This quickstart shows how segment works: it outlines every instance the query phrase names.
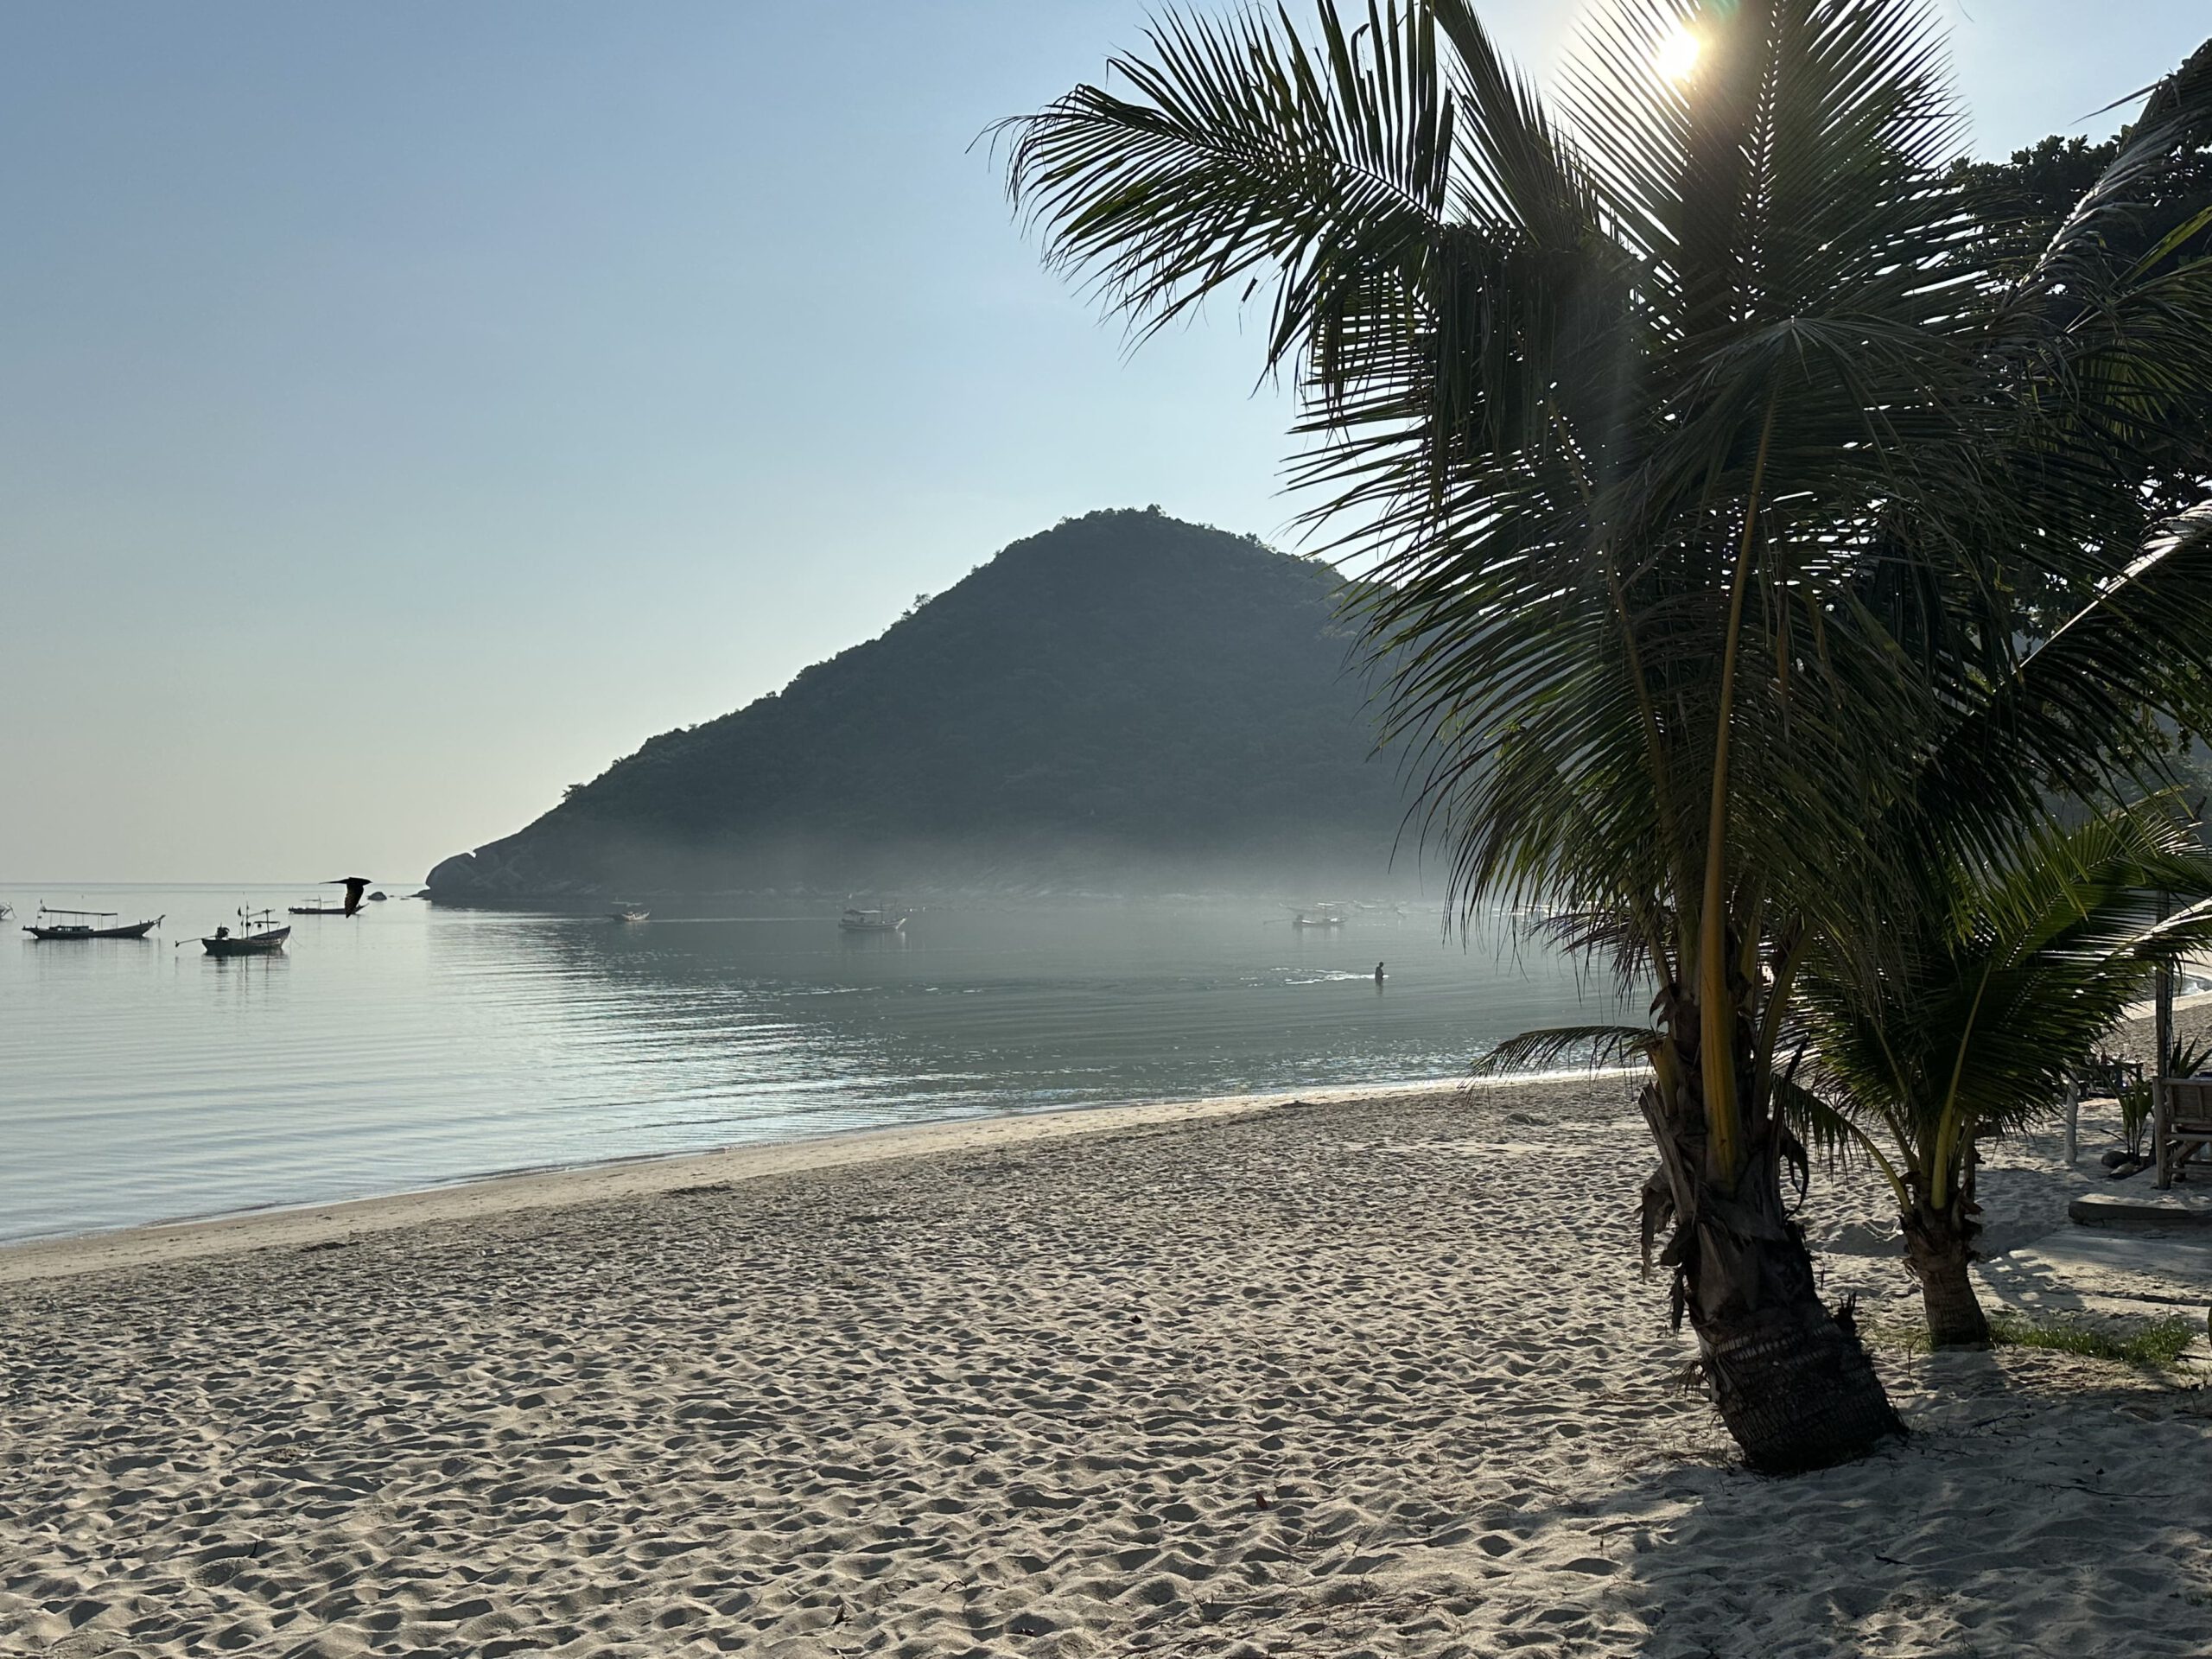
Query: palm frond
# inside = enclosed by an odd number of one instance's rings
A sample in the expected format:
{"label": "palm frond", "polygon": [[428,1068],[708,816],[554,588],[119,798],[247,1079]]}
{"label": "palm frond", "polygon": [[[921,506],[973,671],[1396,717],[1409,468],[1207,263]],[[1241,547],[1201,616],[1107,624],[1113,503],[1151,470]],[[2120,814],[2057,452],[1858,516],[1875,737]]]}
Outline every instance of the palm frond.
{"label": "palm frond", "polygon": [[1036,115],[1016,122],[1008,175],[1016,200],[1046,233],[1048,257],[1058,264],[1092,266],[1109,298],[1149,333],[1224,288],[1273,286],[1268,360],[1278,364],[1327,318],[1370,304],[1391,305],[1390,280],[1410,286],[1440,232],[1448,194],[1453,116],[1427,16],[1395,5],[1370,7],[1365,27],[1351,30],[1332,6],[1319,9],[1317,41],[1303,39],[1281,15],[1249,10],[1219,20],[1168,11],[1148,33],[1149,54],[1116,55],[1109,67],[1132,88],[1126,98],[1093,84],[1079,86]]}
{"label": "palm frond", "polygon": [[1476,1075],[1498,1075],[1514,1072],[1560,1069],[1568,1065],[1595,1070],[1645,1057],[1665,1039],[1662,1033],[1646,1028],[1611,1025],[1583,1025],[1539,1029],[1523,1033],[1498,1043],[1476,1064]]}

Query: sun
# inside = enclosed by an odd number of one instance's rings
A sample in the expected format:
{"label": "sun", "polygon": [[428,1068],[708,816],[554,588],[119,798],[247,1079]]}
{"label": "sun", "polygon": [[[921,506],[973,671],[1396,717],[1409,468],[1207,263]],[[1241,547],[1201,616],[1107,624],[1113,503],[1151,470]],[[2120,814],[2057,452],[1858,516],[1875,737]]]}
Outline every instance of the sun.
{"label": "sun", "polygon": [[1666,80],[1678,84],[1688,80],[1694,71],[1700,50],[1700,42],[1697,35],[1679,23],[1659,45],[1654,59],[1656,70]]}

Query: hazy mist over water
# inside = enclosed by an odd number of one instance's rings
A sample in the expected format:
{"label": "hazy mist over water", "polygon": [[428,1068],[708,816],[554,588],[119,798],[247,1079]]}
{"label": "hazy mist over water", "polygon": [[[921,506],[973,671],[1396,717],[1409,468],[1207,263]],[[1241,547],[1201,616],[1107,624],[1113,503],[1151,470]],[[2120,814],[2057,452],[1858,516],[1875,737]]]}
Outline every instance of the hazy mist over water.
{"label": "hazy mist over water", "polygon": [[300,902],[307,888],[109,888],[1,895],[28,913],[40,899],[169,919],[151,942],[35,943],[10,918],[0,957],[0,1237],[16,1238],[397,1191],[493,1173],[946,1118],[1128,1101],[1457,1076],[1493,1040],[1534,1026],[1613,1019],[1622,1011],[1605,984],[1585,988],[1567,964],[1535,946],[1513,950],[1502,927],[1446,942],[1437,910],[1356,912],[1343,929],[1294,930],[1287,912],[1259,902],[999,906],[920,910],[902,938],[841,935],[832,910],[614,924],[601,917],[450,910],[402,899],[367,906],[359,919],[297,918],[288,952],[264,959],[211,960],[195,939],[240,905]]}

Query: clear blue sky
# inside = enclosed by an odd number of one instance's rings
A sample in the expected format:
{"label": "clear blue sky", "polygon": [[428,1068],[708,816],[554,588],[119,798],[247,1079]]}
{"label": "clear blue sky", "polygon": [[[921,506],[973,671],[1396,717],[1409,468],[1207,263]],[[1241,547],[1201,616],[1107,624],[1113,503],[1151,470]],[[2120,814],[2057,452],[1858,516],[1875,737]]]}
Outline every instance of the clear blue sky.
{"label": "clear blue sky", "polygon": [[[753,0],[333,4],[14,0],[0,18],[0,880],[309,878],[357,868],[404,887],[439,857],[512,830],[652,732],[724,713],[883,626],[1014,537],[1098,505],[1141,505],[1274,537],[1292,512],[1277,489],[1282,407],[1253,391],[1255,341],[1228,311],[1128,358],[1118,334],[1037,263],[1010,220],[981,129],[1096,73],[1109,48],[1136,41],[1147,9],[1135,0],[946,0],[771,5]],[[2171,67],[2212,28],[2203,0],[1943,0],[1980,153],[1997,153],[2055,130],[2110,130],[2089,112]],[[1575,8],[1550,0],[1493,0],[1484,15],[1540,75],[1555,60]]]}

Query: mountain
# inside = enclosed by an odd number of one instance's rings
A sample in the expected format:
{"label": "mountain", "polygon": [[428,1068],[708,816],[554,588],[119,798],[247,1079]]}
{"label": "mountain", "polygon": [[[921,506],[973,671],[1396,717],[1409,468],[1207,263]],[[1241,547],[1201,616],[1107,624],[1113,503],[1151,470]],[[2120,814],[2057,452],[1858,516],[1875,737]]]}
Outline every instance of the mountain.
{"label": "mountain", "polygon": [[434,897],[474,902],[707,891],[929,887],[1186,889],[1195,885],[1261,888],[1339,872],[1382,880],[1404,810],[1396,767],[1373,754],[1375,723],[1327,567],[1153,511],[1098,512],[1018,542],[880,636],[803,671],[781,691],[705,724],[656,736],[518,833],[441,863],[428,879]]}

